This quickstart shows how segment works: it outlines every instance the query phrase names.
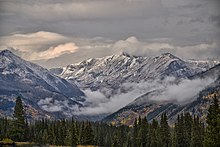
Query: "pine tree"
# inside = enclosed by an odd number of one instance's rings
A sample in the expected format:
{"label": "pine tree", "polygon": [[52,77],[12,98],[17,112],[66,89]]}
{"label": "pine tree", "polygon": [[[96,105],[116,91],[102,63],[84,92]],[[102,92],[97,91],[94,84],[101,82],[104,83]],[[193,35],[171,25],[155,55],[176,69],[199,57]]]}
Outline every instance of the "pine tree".
{"label": "pine tree", "polygon": [[181,116],[178,115],[175,125],[175,131],[176,139],[175,143],[176,141],[176,146],[179,147],[185,147],[186,143],[185,144],[186,140],[184,134],[185,130],[184,132],[184,117],[182,113]]}
{"label": "pine tree", "polygon": [[51,133],[53,140],[52,138],[52,143],[53,145],[57,145],[58,143],[58,132],[57,121],[56,121],[52,123],[52,135]]}
{"label": "pine tree", "polygon": [[184,131],[185,144],[186,146],[190,146],[191,142],[191,138],[192,126],[192,118],[190,114],[191,113],[186,113],[184,116],[184,125],[183,130],[184,128],[183,132]]}
{"label": "pine tree", "polygon": [[134,122],[133,129],[133,145],[134,147],[138,146],[138,138],[137,140],[138,136],[138,123],[136,117]]}
{"label": "pine tree", "polygon": [[142,122],[140,128],[139,135],[140,137],[141,147],[146,147],[147,146],[148,138],[148,133],[149,133],[148,129],[148,125],[147,118],[145,117],[140,121]]}
{"label": "pine tree", "polygon": [[85,126],[85,128],[84,132],[85,130],[84,135],[84,145],[92,145],[94,142],[94,136],[93,131],[91,125],[90,121],[89,123],[88,121]]}
{"label": "pine tree", "polygon": [[[97,133],[97,137],[98,141],[97,139],[97,145],[104,146],[105,144],[105,139],[107,138],[106,134],[103,129],[103,126],[102,128],[98,127],[96,128],[100,128],[100,131],[98,135]],[[109,133],[109,132],[108,131],[108,133]]]}
{"label": "pine tree", "polygon": [[127,131],[127,127],[123,125],[121,126],[119,126],[117,130],[118,130],[118,134],[122,147],[126,144],[126,141],[127,137],[126,139]]}
{"label": "pine tree", "polygon": [[214,147],[219,147],[220,145],[220,140],[219,142],[220,134],[220,129],[219,125],[220,121],[220,109],[217,96],[215,95],[213,102],[213,103],[208,110],[207,121],[206,121],[208,125],[206,129],[205,135],[204,146],[207,147],[211,146]]}
{"label": "pine tree", "polygon": [[136,140],[137,146],[141,146],[141,137],[142,137],[140,133],[141,133],[140,130],[141,130],[142,120],[140,116],[138,117],[137,126],[137,135]]}
{"label": "pine tree", "polygon": [[75,125],[74,121],[72,120],[68,127],[69,129],[68,128],[65,140],[65,144],[68,145],[75,147],[77,144],[77,139]]}
{"label": "pine tree", "polygon": [[11,132],[11,138],[16,141],[25,141],[26,131],[26,126],[27,124],[25,122],[25,114],[24,109],[22,103],[21,97],[19,97],[21,96],[17,97],[13,116],[14,116],[13,125]]}
{"label": "pine tree", "polygon": [[48,143],[48,138],[49,140],[48,135],[48,133],[46,129],[45,128],[42,132],[42,138],[40,142],[45,145]]}
{"label": "pine tree", "polygon": [[72,121],[71,126],[71,132],[70,130],[71,134],[71,146],[76,146],[77,144],[77,137],[76,130],[76,126],[74,121]]}
{"label": "pine tree", "polygon": [[2,140],[4,138],[8,138],[9,136],[7,135],[9,135],[10,119],[9,121],[6,117],[4,118],[0,118],[0,140]]}
{"label": "pine tree", "polygon": [[132,135],[130,131],[129,131],[127,135],[127,139],[126,142],[125,147],[133,147],[132,144],[133,146],[132,141],[133,143],[132,139]]}
{"label": "pine tree", "polygon": [[64,143],[66,135],[66,129],[67,131],[66,126],[66,121],[64,118],[62,121],[61,119],[59,130],[59,135],[60,133],[59,137],[58,141],[59,139],[59,145],[64,145],[65,141]]}
{"label": "pine tree", "polygon": [[85,122],[83,121],[81,125],[80,135],[80,139],[79,144],[85,145]]}
{"label": "pine tree", "polygon": [[203,125],[200,121],[198,116],[196,116],[198,117],[194,116],[192,129],[191,140],[191,147],[201,147],[203,146],[203,142],[202,144],[203,140],[204,129]]}
{"label": "pine tree", "polygon": [[161,128],[160,129],[160,133],[162,145],[164,147],[170,147],[171,145],[171,136],[170,129],[169,127],[166,113],[165,113],[161,115],[161,120],[160,124]]}
{"label": "pine tree", "polygon": [[177,133],[176,129],[177,125],[177,122],[175,122],[174,126],[175,126],[171,132],[172,132],[172,147],[176,147],[177,145],[177,137],[176,133]]}
{"label": "pine tree", "polygon": [[153,118],[152,124],[150,125],[149,132],[150,130],[149,135],[148,141],[149,139],[149,141],[147,146],[152,147],[160,147],[161,145],[161,141],[159,135],[160,131],[159,133],[159,128],[158,121],[154,119]]}
{"label": "pine tree", "polygon": [[112,146],[113,147],[121,147],[121,142],[117,131],[114,135]]}

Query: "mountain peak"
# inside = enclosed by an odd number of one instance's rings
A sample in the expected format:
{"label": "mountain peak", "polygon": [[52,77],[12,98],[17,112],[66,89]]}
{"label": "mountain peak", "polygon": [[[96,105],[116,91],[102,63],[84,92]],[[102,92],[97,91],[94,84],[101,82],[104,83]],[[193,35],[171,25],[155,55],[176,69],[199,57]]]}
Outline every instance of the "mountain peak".
{"label": "mountain peak", "polygon": [[177,57],[172,54],[168,52],[167,52],[160,54],[164,56],[175,57],[175,58]]}
{"label": "mountain peak", "polygon": [[[20,57],[15,54],[9,49],[5,49],[5,50],[0,51],[0,56],[4,58],[2,59],[7,58],[8,62],[10,59],[10,61],[15,62],[18,64],[21,62],[27,62]],[[1,63],[1,59],[0,61]]]}
{"label": "mountain peak", "polygon": [[0,51],[0,55],[4,57],[6,57],[12,59],[22,59],[20,57],[15,54],[9,49],[5,49],[5,50]]}
{"label": "mountain peak", "polygon": [[171,59],[181,59],[177,57],[170,53],[166,52],[167,53],[163,53],[159,56],[157,57],[162,58],[167,58],[167,57]]}
{"label": "mountain peak", "polygon": [[0,53],[2,55],[6,55],[13,54],[10,50],[6,49],[4,51],[3,49]]}
{"label": "mountain peak", "polygon": [[131,55],[125,52],[121,52],[120,55],[128,57],[131,57]]}

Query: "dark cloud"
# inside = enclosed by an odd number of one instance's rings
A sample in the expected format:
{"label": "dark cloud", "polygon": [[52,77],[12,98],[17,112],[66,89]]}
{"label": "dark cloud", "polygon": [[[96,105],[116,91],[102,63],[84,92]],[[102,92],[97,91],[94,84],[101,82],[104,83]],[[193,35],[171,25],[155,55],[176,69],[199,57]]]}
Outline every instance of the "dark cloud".
{"label": "dark cloud", "polygon": [[210,21],[215,23],[215,25],[216,23],[219,28],[220,26],[220,14],[218,15],[213,15],[209,17],[209,19]]}

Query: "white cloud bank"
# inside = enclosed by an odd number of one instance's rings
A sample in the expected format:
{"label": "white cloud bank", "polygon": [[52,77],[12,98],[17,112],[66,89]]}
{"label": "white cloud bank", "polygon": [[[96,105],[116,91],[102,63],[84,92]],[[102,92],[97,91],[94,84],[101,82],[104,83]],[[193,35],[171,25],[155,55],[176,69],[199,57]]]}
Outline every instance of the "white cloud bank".
{"label": "white cloud bank", "polygon": [[161,101],[165,100],[166,101],[176,101],[180,103],[186,103],[192,101],[194,96],[195,96],[202,90],[207,86],[213,82],[214,82],[214,79],[208,78],[204,79],[196,79],[192,80],[186,79],[181,81],[180,83],[176,84],[167,85],[164,90],[159,96],[151,98],[152,100]]}
{"label": "white cloud bank", "polygon": [[[95,91],[93,92],[89,90],[84,91],[87,97],[85,105],[85,107],[81,108],[77,111],[74,113],[77,115],[94,115],[107,114],[115,112],[121,108],[127,105],[132,102],[137,98],[150,91],[155,90],[159,90],[163,89],[164,91],[155,96],[151,96],[150,100],[157,101],[170,101],[180,103],[186,103],[192,101],[194,97],[195,96],[203,89],[214,81],[214,79],[206,78],[208,79],[195,79],[193,80],[185,79],[177,83],[176,79],[172,77],[169,77],[162,81],[158,80],[157,80],[149,82],[135,83],[128,83],[124,84],[124,88],[128,90],[130,92],[124,93],[119,93],[109,98],[106,98],[101,92]],[[146,103],[149,99],[147,100],[141,99],[141,101]]]}
{"label": "white cloud bank", "polygon": [[220,54],[220,50],[219,49],[220,45],[216,42],[204,43],[193,45],[178,46],[173,44],[169,43],[169,39],[162,39],[158,39],[151,41],[139,41],[135,36],[131,36],[124,40],[120,40],[114,43],[112,47],[114,53],[122,52],[126,52],[132,55],[143,56],[154,56],[165,52],[169,52],[183,58],[200,58],[215,57],[219,57],[219,54]]}
{"label": "white cloud bank", "polygon": [[80,114],[87,115],[94,115],[107,114],[112,113],[121,108],[125,106],[129,103],[133,101],[136,97],[140,96],[141,94],[138,90],[134,90],[134,91],[123,94],[119,94],[111,97],[112,98],[108,98],[102,94],[103,93],[97,91],[93,92],[89,90],[85,90],[84,93],[86,94],[87,98],[85,107],[79,109],[79,111],[76,111],[75,114],[78,115],[82,115]]}

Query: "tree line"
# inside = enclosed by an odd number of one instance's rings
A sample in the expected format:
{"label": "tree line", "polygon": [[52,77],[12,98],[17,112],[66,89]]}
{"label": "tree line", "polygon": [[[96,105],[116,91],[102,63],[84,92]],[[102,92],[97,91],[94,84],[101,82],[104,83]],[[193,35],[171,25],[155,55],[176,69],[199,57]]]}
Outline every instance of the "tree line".
{"label": "tree line", "polygon": [[123,126],[114,126],[99,122],[77,121],[73,119],[69,120],[64,119],[60,120],[52,120],[44,119],[28,122],[25,117],[25,112],[22,103],[21,97],[17,98],[14,110],[13,119],[4,118],[0,118],[0,139],[9,138],[15,141],[22,141],[35,142],[44,145],[48,144],[53,145],[66,145],[70,146],[83,145],[94,145],[106,147],[204,147],[220,147],[220,109],[216,95],[208,111],[206,123],[201,122],[198,116],[192,116],[188,113],[182,114],[178,116],[173,126],[168,126],[168,119],[166,113],[162,114],[160,120],[158,121],[154,119],[150,124],[146,118],[141,118],[135,119],[133,127]]}

